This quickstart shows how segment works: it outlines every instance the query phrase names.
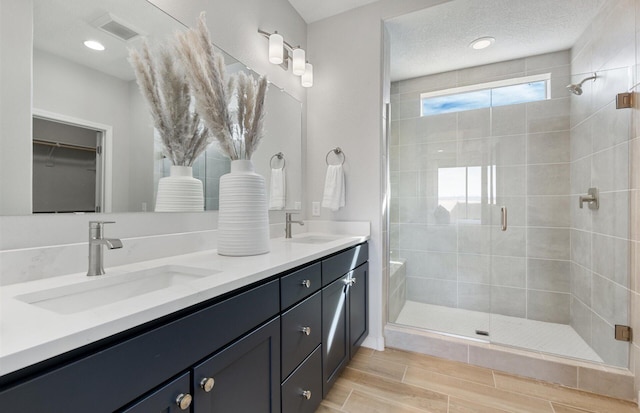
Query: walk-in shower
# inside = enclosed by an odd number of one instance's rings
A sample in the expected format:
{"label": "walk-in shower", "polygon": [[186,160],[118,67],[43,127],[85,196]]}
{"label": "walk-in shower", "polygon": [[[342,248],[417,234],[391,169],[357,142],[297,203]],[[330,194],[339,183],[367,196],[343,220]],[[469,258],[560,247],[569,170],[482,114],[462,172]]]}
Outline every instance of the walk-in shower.
{"label": "walk-in shower", "polygon": [[[486,66],[392,83],[390,142],[390,262],[388,317],[392,323],[535,351],[624,367],[628,366],[628,343],[614,339],[614,325],[628,325],[629,145],[631,114],[615,109],[615,91],[592,87],[595,75],[581,70],[581,62],[571,58],[578,52],[566,50]],[[629,70],[599,70],[597,77],[622,85],[629,84]],[[490,88],[493,98],[481,107],[466,107],[465,93],[481,93]],[[529,76],[535,77],[519,89],[511,103],[499,89],[511,80],[521,82]],[[584,96],[572,95],[566,84],[582,85]],[[476,81],[461,91],[457,80],[465,76]],[[487,73],[501,72],[499,88]],[[447,105],[429,100],[447,97]],[[537,96],[535,82],[542,82]]]}

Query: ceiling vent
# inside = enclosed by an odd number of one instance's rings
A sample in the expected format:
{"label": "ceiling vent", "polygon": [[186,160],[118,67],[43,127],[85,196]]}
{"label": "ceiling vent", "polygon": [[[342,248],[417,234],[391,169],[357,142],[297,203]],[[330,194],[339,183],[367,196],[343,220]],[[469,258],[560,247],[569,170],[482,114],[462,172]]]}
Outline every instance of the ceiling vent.
{"label": "ceiling vent", "polygon": [[132,25],[109,13],[93,21],[92,25],[97,28],[125,42],[130,41],[144,34],[139,30]]}

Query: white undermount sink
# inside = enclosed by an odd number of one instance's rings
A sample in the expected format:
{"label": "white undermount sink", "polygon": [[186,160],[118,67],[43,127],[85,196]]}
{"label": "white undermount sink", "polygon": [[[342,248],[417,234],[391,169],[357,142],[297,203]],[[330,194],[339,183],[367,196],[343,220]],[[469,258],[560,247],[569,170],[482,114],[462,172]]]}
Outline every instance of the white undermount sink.
{"label": "white undermount sink", "polygon": [[86,282],[62,287],[57,287],[21,295],[14,297],[23,302],[61,314],[71,314],[110,304],[127,299],[174,286],[181,285],[221,272],[216,270],[175,265],[167,265],[123,274],[98,276]]}
{"label": "white undermount sink", "polygon": [[290,242],[298,243],[315,244],[322,244],[335,241],[344,237],[342,236],[333,236],[315,235],[310,236],[294,237],[287,240]]}

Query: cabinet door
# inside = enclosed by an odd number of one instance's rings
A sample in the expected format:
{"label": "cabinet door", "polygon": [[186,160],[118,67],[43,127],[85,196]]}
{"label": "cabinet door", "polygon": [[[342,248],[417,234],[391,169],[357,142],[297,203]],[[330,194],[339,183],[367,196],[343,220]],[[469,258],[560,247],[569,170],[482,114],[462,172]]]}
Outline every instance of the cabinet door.
{"label": "cabinet door", "polygon": [[349,298],[349,323],[350,357],[353,357],[358,348],[367,335],[368,331],[368,262],[353,270],[350,277]]}
{"label": "cabinet door", "polygon": [[349,273],[323,288],[322,293],[322,321],[323,355],[323,397],[326,397],[329,390],[337,378],[343,366],[347,363],[349,355],[347,299],[348,287],[348,279]]}
{"label": "cabinet door", "polygon": [[319,345],[282,385],[282,413],[314,413],[322,399],[322,376],[321,372],[322,366],[321,348]]}
{"label": "cabinet door", "polygon": [[190,376],[188,372],[153,392],[149,395],[134,403],[130,406],[122,410],[121,413],[176,413],[190,411],[190,401],[192,396],[189,394],[190,384]]}
{"label": "cabinet door", "polygon": [[231,412],[275,413],[280,411],[280,318],[278,317],[195,367],[193,373],[194,402],[193,413]]}

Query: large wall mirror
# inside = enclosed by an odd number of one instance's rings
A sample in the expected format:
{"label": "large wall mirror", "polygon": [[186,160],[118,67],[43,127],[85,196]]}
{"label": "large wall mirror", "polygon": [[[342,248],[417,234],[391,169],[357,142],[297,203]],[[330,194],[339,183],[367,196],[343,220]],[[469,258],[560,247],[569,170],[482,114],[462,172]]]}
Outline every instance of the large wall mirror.
{"label": "large wall mirror", "polygon": [[[153,211],[158,179],[168,174],[170,164],[164,159],[156,142],[148,109],[139,91],[133,72],[128,61],[128,49],[139,47],[145,37],[151,45],[167,41],[174,32],[185,29],[184,25],[145,0],[33,0],[34,39],[33,44],[33,136],[19,139],[33,139],[33,191],[33,213],[90,212],[122,212]],[[265,137],[253,158],[256,169],[268,182],[271,168],[279,168],[286,162],[287,195],[286,209],[299,209],[302,196],[301,177],[301,103],[271,83],[266,102]],[[204,182],[206,210],[217,210],[218,178],[229,170],[229,160],[220,154],[214,144],[194,163],[194,176]],[[240,70],[251,72],[243,64],[222,51],[229,73]],[[105,46],[103,51],[90,50],[82,43],[86,40],[97,40]],[[285,158],[273,157],[281,152]]]}

